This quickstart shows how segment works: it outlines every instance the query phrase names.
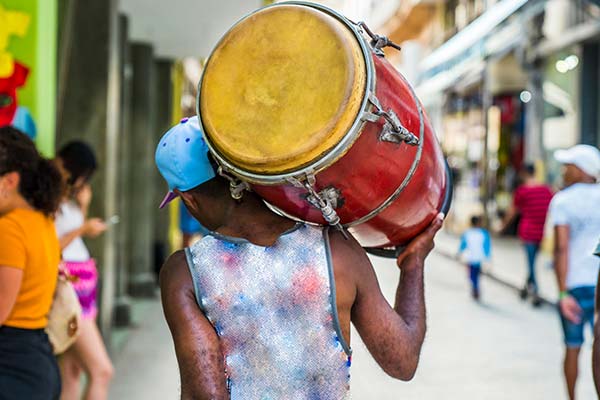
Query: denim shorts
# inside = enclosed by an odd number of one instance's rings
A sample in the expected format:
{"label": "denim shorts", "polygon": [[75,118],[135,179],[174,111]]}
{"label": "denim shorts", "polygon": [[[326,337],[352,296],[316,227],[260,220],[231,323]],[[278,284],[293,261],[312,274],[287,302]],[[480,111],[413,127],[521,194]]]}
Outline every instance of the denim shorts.
{"label": "denim shorts", "polygon": [[595,291],[595,287],[591,286],[584,287],[580,287],[569,290],[569,294],[577,301],[582,310],[581,321],[576,324],[566,319],[559,310],[564,336],[565,345],[570,348],[580,348],[584,341],[584,327],[587,322],[593,328],[594,321]]}
{"label": "denim shorts", "polygon": [[61,392],[61,386],[59,369],[46,333],[41,329],[32,330],[0,326],[0,400],[58,400]]}

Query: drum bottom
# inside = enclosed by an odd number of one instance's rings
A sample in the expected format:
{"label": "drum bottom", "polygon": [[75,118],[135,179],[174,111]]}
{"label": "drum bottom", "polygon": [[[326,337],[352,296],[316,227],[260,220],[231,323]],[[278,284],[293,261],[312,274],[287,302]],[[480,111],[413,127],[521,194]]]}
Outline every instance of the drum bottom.
{"label": "drum bottom", "polygon": [[[446,190],[444,195],[444,199],[441,206],[439,211],[447,215],[450,209],[453,197],[453,186],[452,173],[446,160],[445,164],[446,180]],[[397,246],[393,247],[364,247],[364,250],[368,253],[377,256],[387,258],[391,258],[395,259],[405,250],[405,246]]]}

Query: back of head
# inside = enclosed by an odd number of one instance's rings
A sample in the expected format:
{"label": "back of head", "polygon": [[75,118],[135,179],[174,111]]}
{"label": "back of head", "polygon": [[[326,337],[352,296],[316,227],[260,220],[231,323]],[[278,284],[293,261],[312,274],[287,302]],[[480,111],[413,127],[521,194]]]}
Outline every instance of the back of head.
{"label": "back of head", "polygon": [[197,189],[205,183],[217,177],[217,167],[209,153],[209,149],[204,140],[198,117],[194,116],[190,118],[183,118],[180,122],[165,133],[157,146],[155,154],[155,162],[160,173],[168,184],[169,191],[159,207],[162,208],[177,196],[176,192],[186,192]]}
{"label": "back of head", "polygon": [[528,177],[534,177],[536,172],[535,165],[530,163],[528,163],[523,165],[521,170],[522,174],[523,174]]}
{"label": "back of head", "polygon": [[17,172],[20,178],[18,190],[21,196],[35,209],[47,215],[55,213],[60,203],[63,193],[63,183],[61,174],[54,163],[40,155],[32,141],[23,133],[12,127],[7,126],[0,128],[0,176],[12,172]]}
{"label": "back of head", "polygon": [[481,225],[481,217],[479,216],[472,216],[471,219],[471,227],[480,227]]}
{"label": "back of head", "polygon": [[64,145],[58,152],[58,158],[62,161],[62,166],[68,175],[67,183],[70,187],[79,181],[87,182],[91,178],[97,167],[97,161],[93,150],[89,145],[81,141],[71,141]]}

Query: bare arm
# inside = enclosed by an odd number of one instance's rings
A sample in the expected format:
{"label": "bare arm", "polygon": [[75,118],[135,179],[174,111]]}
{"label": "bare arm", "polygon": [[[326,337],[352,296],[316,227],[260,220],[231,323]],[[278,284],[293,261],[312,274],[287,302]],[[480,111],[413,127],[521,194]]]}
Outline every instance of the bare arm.
{"label": "bare arm", "polygon": [[82,226],[59,237],[59,242],[61,250],[62,251],[77,238],[82,236],[87,237],[94,238],[98,236],[108,228],[105,222],[98,218],[92,218],[87,220],[86,220]]}
{"label": "bare arm", "polygon": [[510,205],[503,219],[502,226],[500,229],[500,232],[505,232],[508,227],[514,220],[518,214],[518,211],[514,205]]}
{"label": "bare arm", "polygon": [[76,229],[65,234],[61,236],[60,235],[59,242],[61,251],[63,250],[77,238],[83,235],[83,224],[80,228]]}
{"label": "bare arm", "polygon": [[11,313],[17,298],[17,296],[21,286],[23,274],[23,270],[16,268],[5,266],[0,266],[0,326],[2,326]]}
{"label": "bare arm", "polygon": [[560,292],[559,303],[559,309],[563,316],[574,323],[579,323],[581,319],[581,308],[575,299],[566,293],[567,287],[566,280],[568,268],[568,257],[569,229],[568,225],[557,225],[555,228],[554,265],[556,274],[558,287]]}
{"label": "bare arm", "polygon": [[219,339],[214,329],[201,310],[196,302],[191,276],[189,272],[184,252],[179,250],[169,258],[162,269],[160,275],[161,294],[164,313],[172,334],[179,366],[181,381],[181,400],[228,400],[229,396],[227,389],[224,362]]}
{"label": "bare arm", "polygon": [[568,225],[558,225],[554,227],[555,233],[555,240],[553,258],[558,287],[561,292],[566,290],[566,280],[568,265],[568,253],[569,231]]}
{"label": "bare arm", "polygon": [[437,217],[427,230],[412,241],[397,261],[401,273],[395,299],[395,306],[392,308],[382,295],[373,269],[365,253],[358,245],[346,253],[345,263],[352,268],[356,276],[357,292],[355,303],[352,310],[352,320],[367,347],[376,361],[388,375],[403,380],[411,380],[416,371],[426,330],[423,278],[424,259],[433,247],[433,237],[442,225],[442,219]]}

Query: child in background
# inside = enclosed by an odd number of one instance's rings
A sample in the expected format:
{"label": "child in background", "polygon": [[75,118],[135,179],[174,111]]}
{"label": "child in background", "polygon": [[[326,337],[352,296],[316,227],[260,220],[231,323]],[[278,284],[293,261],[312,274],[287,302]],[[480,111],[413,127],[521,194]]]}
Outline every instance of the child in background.
{"label": "child in background", "polygon": [[481,227],[481,217],[474,215],[471,219],[471,228],[464,232],[461,238],[459,250],[459,258],[461,255],[469,268],[469,273],[472,286],[472,297],[476,300],[480,298],[479,280],[482,263],[490,261],[491,252],[491,241],[489,233]]}

